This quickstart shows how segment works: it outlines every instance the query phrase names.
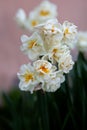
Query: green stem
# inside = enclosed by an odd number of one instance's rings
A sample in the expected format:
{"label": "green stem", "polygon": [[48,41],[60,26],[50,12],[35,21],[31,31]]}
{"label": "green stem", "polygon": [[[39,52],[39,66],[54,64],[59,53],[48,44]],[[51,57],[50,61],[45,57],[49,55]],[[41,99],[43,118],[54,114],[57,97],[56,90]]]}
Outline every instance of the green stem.
{"label": "green stem", "polygon": [[47,94],[46,93],[42,94],[43,93],[38,92],[38,101],[39,105],[38,103],[39,107],[40,117],[41,118],[42,130],[49,130],[49,122],[48,111],[47,98]]}

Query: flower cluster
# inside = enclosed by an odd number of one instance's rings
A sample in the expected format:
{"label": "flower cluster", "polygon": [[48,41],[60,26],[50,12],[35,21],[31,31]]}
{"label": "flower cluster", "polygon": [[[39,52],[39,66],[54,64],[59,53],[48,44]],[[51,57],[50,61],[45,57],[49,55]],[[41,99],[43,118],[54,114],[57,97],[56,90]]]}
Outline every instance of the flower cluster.
{"label": "flower cluster", "polygon": [[65,79],[64,74],[67,74],[72,68],[74,63],[72,60],[72,56],[71,58],[69,47],[66,45],[70,42],[73,42],[75,39],[76,30],[76,26],[68,22],[63,22],[65,23],[61,24],[56,20],[58,19],[51,19],[53,20],[49,20],[43,24],[41,24],[35,27],[35,31],[36,30],[31,37],[25,36],[27,35],[22,35],[21,38],[22,43],[21,47],[21,51],[23,51],[29,58],[32,62],[32,63],[22,65],[18,74],[18,76],[20,80],[19,86],[21,90],[28,91],[29,91],[32,93],[37,90],[40,89],[44,90],[42,91],[52,92],[56,91],[61,85],[61,83],[63,83]]}
{"label": "flower cluster", "polygon": [[41,4],[28,14],[30,15],[28,16],[26,16],[26,14],[24,10],[23,9],[19,9],[16,15],[16,20],[19,25],[19,26],[23,27],[32,31],[34,27],[35,26],[39,24],[44,22],[49,19],[56,18],[57,16],[57,9],[56,5],[46,0],[44,0]]}
{"label": "flower cluster", "polygon": [[87,52],[87,32],[79,31],[78,34],[78,39],[76,44],[78,51],[83,52]]}

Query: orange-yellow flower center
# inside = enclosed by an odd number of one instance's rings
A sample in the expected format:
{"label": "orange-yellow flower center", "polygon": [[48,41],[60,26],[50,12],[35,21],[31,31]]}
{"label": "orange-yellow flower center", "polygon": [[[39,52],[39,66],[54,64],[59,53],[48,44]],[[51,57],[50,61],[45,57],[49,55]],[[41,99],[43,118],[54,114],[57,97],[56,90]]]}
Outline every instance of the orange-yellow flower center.
{"label": "orange-yellow flower center", "polygon": [[43,71],[41,72],[48,73],[51,71],[43,65],[42,67],[41,65],[40,69]]}
{"label": "orange-yellow flower center", "polygon": [[34,46],[38,43],[36,41],[38,40],[32,40],[30,41],[29,42],[29,47],[30,49],[34,47],[32,46]]}
{"label": "orange-yellow flower center", "polygon": [[33,74],[28,72],[27,74],[26,72],[23,76],[25,80],[25,82],[30,82],[28,81],[33,80]]}
{"label": "orange-yellow flower center", "polygon": [[41,10],[40,13],[41,16],[47,16],[51,13],[50,12],[45,10]]}
{"label": "orange-yellow flower center", "polygon": [[31,20],[33,21],[31,23],[33,27],[37,25],[39,23],[35,20]]}
{"label": "orange-yellow flower center", "polygon": [[53,49],[53,52],[54,54],[57,53],[58,49],[54,48],[56,49]]}
{"label": "orange-yellow flower center", "polygon": [[64,32],[64,36],[68,34],[70,34],[69,29],[67,27]]}

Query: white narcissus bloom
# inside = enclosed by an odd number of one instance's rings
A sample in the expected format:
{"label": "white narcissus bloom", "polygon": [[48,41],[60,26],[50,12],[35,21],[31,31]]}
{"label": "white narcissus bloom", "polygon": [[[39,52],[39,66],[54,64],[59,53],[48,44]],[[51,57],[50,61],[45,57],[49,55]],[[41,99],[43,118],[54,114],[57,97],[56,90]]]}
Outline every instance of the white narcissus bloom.
{"label": "white narcissus bloom", "polygon": [[24,10],[23,9],[19,9],[16,14],[15,19],[17,21],[18,25],[24,28],[26,27],[26,15]]}
{"label": "white narcissus bloom", "polygon": [[76,44],[77,47],[79,51],[83,52],[87,52],[87,32],[80,31],[79,33],[78,31],[78,40]]}
{"label": "white narcissus bloom", "polygon": [[27,56],[28,54],[29,59],[33,60],[31,61],[38,59],[39,56],[43,54],[44,50],[43,45],[43,40],[42,42],[41,38],[38,34],[38,33],[35,32],[31,37],[29,37],[25,35],[24,34],[21,38],[22,44],[21,49]]}
{"label": "white narcissus bloom", "polygon": [[62,45],[61,47],[61,43],[59,44],[56,46],[55,46],[51,49],[50,50],[48,54],[49,58],[52,62],[53,64],[54,62],[53,63],[54,59],[57,63],[62,55],[63,56],[64,53],[69,52],[70,52],[68,47],[66,45]]}
{"label": "white narcissus bloom", "polygon": [[54,92],[58,89],[60,88],[61,84],[61,83],[65,81],[65,77],[63,76],[63,72],[59,71],[57,72],[56,72],[53,74],[51,74],[49,79],[45,82],[43,87],[41,88],[45,91],[50,92]]}
{"label": "white narcissus bloom", "polygon": [[44,42],[45,49],[48,51],[50,49],[55,45],[56,45],[61,41],[63,37],[62,26],[60,23],[58,23],[57,19],[52,19],[50,20],[49,20],[46,22],[37,26],[36,27],[37,30],[39,30],[39,34],[40,34]]}
{"label": "white narcissus bloom", "polygon": [[38,60],[34,62],[33,65],[37,75],[38,79],[38,81],[40,81],[42,83],[47,79],[49,78],[51,73],[53,73],[56,69],[56,67],[55,66],[51,66],[53,65],[49,62],[45,60]]}
{"label": "white narcissus bloom", "polygon": [[47,20],[48,19],[56,18],[57,16],[57,6],[49,1],[45,0],[34,10],[37,12],[37,15],[40,20],[41,22],[42,20],[42,22]]}
{"label": "white narcissus bloom", "polygon": [[21,66],[20,71],[21,72],[17,73],[19,80],[20,78],[19,88],[24,91],[30,91],[32,93],[37,85],[38,85],[38,83],[36,79],[36,75],[35,75],[33,67],[32,68],[31,64],[25,65],[25,64]]}
{"label": "white narcissus bloom", "polygon": [[73,68],[74,62],[73,63],[72,58],[69,51],[64,53],[63,53],[58,62],[60,63],[58,64],[59,70],[61,70],[65,73],[69,73],[69,71]]}
{"label": "white narcissus bloom", "polygon": [[30,12],[28,17],[26,21],[28,22],[26,22],[27,24],[26,25],[29,30],[33,31],[34,27],[38,25],[40,22],[38,18],[37,13],[36,11],[31,11],[33,12]]}
{"label": "white narcissus bloom", "polygon": [[71,48],[74,48],[75,46],[75,45],[77,38],[77,26],[74,25],[74,24],[67,21],[66,20],[63,24],[63,38],[62,42],[67,45]]}
{"label": "white narcissus bloom", "polygon": [[[59,34],[59,36],[61,36],[60,34],[62,34],[63,35],[63,33],[62,33],[62,25],[58,22],[58,20],[55,18],[55,19],[52,19],[45,22],[43,24],[40,24],[36,26],[36,29],[38,29],[43,34],[46,36],[46,35],[52,36],[52,35],[56,35]],[[61,40],[62,38],[59,37],[59,40]],[[63,36],[62,37],[63,37]]]}

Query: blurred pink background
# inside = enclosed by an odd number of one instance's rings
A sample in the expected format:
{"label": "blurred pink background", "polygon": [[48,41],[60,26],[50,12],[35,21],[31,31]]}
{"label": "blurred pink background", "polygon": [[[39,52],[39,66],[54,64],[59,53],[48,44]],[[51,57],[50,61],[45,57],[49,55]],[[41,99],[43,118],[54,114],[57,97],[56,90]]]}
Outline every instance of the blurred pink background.
{"label": "blurred pink background", "polygon": [[[39,4],[42,0],[4,0],[0,0],[0,90],[8,90],[14,84],[16,84],[16,80],[17,78],[16,74],[19,70],[20,66],[25,63],[28,63],[29,59],[28,61],[27,56],[23,55],[23,53],[19,50],[21,44],[20,39],[21,34],[28,34],[29,36],[28,32],[26,32],[18,27],[14,19],[14,17],[17,11],[20,7],[24,9],[26,11],[27,15],[29,11],[33,10],[33,8]],[[58,15],[59,13],[58,19],[61,23],[62,22],[65,20],[67,20],[74,23],[74,24],[78,26],[78,30],[87,30],[87,0],[49,0],[54,3],[58,6]]]}

